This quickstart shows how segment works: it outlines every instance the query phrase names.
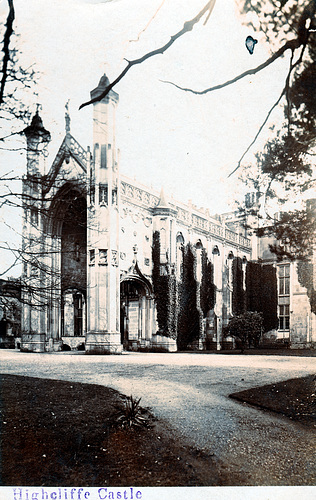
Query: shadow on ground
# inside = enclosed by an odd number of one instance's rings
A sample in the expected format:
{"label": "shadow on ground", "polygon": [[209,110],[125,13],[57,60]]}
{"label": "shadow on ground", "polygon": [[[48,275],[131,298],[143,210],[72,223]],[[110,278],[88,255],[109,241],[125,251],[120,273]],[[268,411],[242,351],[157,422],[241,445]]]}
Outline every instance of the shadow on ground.
{"label": "shadow on ground", "polygon": [[292,420],[298,421],[307,426],[312,428],[316,427],[316,376],[310,374],[309,376],[292,379],[286,381],[246,390],[231,394],[230,397],[241,402],[249,404],[284,415]]}
{"label": "shadow on ground", "polygon": [[245,484],[242,477],[226,473],[226,466],[210,453],[184,445],[168,428],[166,424],[156,419],[148,409],[143,411],[149,425],[141,428],[122,428],[118,423],[118,415],[122,415],[124,396],[109,388],[96,385],[2,374],[0,407],[2,423],[1,456],[1,484],[7,486],[104,486],[214,486],[234,484]]}

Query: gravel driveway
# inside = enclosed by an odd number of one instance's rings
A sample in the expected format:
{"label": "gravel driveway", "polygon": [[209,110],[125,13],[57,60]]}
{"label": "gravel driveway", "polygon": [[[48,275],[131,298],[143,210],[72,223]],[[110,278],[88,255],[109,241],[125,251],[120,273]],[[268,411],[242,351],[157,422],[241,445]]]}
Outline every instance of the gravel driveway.
{"label": "gravel driveway", "polygon": [[220,465],[233,475],[240,476],[247,485],[316,485],[315,448],[315,433],[301,424],[280,416],[244,405],[228,398],[231,393],[258,386],[315,373],[315,357],[301,357],[230,355],[188,353],[161,354],[127,353],[120,356],[88,356],[83,353],[50,353],[40,354],[1,350],[0,354],[1,372],[22,375],[99,384],[111,387],[125,394],[141,397],[143,406],[149,406],[155,415],[168,423],[186,443],[210,452],[220,459]]}

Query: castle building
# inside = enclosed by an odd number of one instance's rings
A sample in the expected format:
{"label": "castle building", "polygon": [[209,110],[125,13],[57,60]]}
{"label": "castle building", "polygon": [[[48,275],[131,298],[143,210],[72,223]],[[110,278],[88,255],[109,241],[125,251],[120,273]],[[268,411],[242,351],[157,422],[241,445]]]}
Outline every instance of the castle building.
{"label": "castle building", "polygon": [[[268,243],[248,234],[235,213],[211,216],[208,209],[199,209],[190,202],[185,204],[145,186],[120,173],[115,129],[118,94],[111,90],[104,99],[93,103],[93,148],[84,149],[70,133],[70,117],[66,112],[66,134],[52,164],[47,168],[47,146],[51,138],[37,111],[24,133],[27,143],[27,172],[23,180],[24,216],[22,250],[24,261],[22,279],[21,350],[39,352],[81,348],[91,353],[120,353],[124,349],[161,349],[172,351],[182,346],[221,349],[224,345],[223,329],[236,312],[236,287],[234,281],[238,274],[240,295],[246,294],[246,271],[252,259],[274,269],[279,325],[270,332],[274,339],[289,339],[295,348],[315,345],[315,314],[311,312],[307,290],[299,283],[295,263],[278,263],[268,251]],[[179,343],[181,325],[189,323],[193,303],[195,321],[186,342]],[[189,247],[193,261],[191,278],[184,278],[185,256]],[[92,99],[100,95],[110,83],[105,74],[91,94]],[[263,294],[260,282],[254,294]],[[180,319],[181,311],[188,314]],[[267,283],[266,292],[272,296]]]}
{"label": "castle building", "polygon": [[[281,260],[270,249],[280,242],[270,235],[256,236],[256,231],[251,231],[247,233],[251,241],[253,262],[259,262],[263,266],[272,266],[276,269],[277,291],[277,310],[278,322],[277,327],[265,332],[262,340],[268,345],[286,345],[292,348],[314,348],[316,344],[316,316],[315,311],[316,267],[316,254],[315,249],[311,251],[311,258],[305,261],[292,259],[284,256]],[[246,194],[246,208],[250,209],[251,215],[247,215],[247,226],[254,229],[260,227],[269,226],[269,220],[257,216],[260,210],[260,192]],[[230,229],[237,231],[246,225],[239,214],[231,212],[220,216]],[[316,199],[307,199],[306,204],[307,212],[315,209]],[[274,216],[275,220],[279,220],[280,213],[276,212]]]}
{"label": "castle building", "polygon": [[[176,331],[173,339],[159,331],[157,320],[157,307],[153,281],[153,255],[152,251],[154,234],[159,234],[160,272],[174,277],[175,281],[180,281],[184,246],[190,243],[194,254],[197,289],[201,280],[201,256],[203,251],[213,266],[214,284],[217,290],[214,309],[199,322],[199,348],[206,335],[220,349],[222,325],[227,323],[232,312],[230,267],[233,257],[239,257],[245,261],[251,259],[251,242],[246,236],[230,229],[226,224],[190,203],[186,205],[153,190],[120,174],[115,131],[115,116],[119,95],[112,90],[103,100],[93,104],[93,148],[84,150],[70,132],[70,118],[66,113],[66,135],[50,167],[46,170],[46,148],[50,140],[50,135],[37,112],[24,132],[27,140],[27,173],[23,182],[24,209],[23,252],[25,259],[23,271],[21,349],[29,351],[55,351],[67,346],[73,349],[84,346],[87,352],[119,353],[123,348],[162,347],[168,350],[176,350]],[[91,94],[92,98],[101,94],[109,82],[105,74]],[[199,289],[196,298],[199,310]]]}

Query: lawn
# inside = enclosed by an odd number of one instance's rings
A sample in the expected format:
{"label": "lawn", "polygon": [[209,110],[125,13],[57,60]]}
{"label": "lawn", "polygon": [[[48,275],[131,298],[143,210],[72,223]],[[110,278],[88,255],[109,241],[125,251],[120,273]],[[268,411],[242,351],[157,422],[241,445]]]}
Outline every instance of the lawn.
{"label": "lawn", "polygon": [[265,410],[269,410],[284,415],[292,420],[298,421],[302,424],[311,427],[316,427],[316,376],[310,374],[309,376],[287,380],[287,381],[267,385],[231,394],[230,397],[239,401],[253,405]]}
{"label": "lawn", "polygon": [[[200,486],[241,485],[246,484],[245,478],[227,474],[225,465],[211,453],[185,445],[170,429],[166,423],[155,418],[148,409],[142,409],[138,415],[140,423],[144,418],[146,425],[127,427],[125,397],[112,389],[97,385],[10,375],[2,375],[0,388],[1,434],[1,485],[32,486]],[[276,411],[304,425],[315,426],[315,378],[311,376],[244,391],[230,396],[236,399],[272,411]]]}
{"label": "lawn", "polygon": [[216,458],[203,451],[185,446],[176,438],[164,423],[159,421],[146,409],[142,411],[141,415],[149,425],[135,428],[123,428],[121,418],[124,413],[124,397],[110,388],[96,385],[9,375],[2,375],[0,407],[2,422],[1,457],[1,484],[7,486],[104,486],[205,486],[227,484],[232,480],[221,470]]}

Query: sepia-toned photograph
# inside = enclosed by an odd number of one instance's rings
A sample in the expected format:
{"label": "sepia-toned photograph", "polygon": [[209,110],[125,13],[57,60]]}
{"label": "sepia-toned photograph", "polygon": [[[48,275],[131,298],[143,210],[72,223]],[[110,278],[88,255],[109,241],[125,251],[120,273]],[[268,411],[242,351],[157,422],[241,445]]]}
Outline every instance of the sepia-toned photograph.
{"label": "sepia-toned photograph", "polygon": [[316,231],[316,0],[0,0],[0,491],[2,500],[43,500],[278,499],[316,498],[316,455]]}

